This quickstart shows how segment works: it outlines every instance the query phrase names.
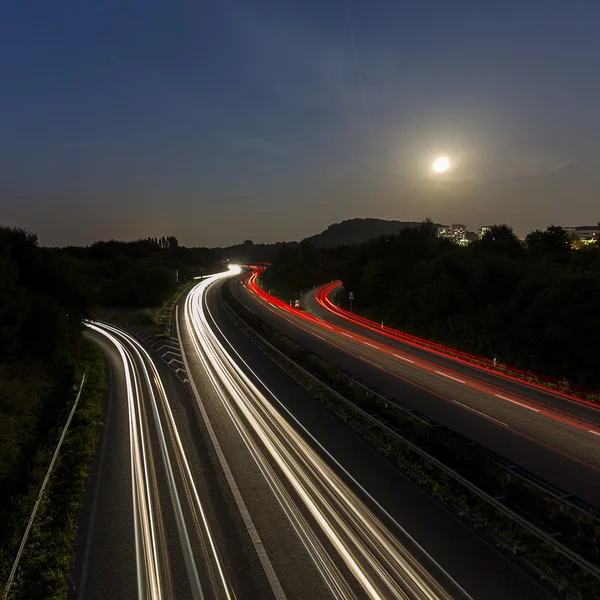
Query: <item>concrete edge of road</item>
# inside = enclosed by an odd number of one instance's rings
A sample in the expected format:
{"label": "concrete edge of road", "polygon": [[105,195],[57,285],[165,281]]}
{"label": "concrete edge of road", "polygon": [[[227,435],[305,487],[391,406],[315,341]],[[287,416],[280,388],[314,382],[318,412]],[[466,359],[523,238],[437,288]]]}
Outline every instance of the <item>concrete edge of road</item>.
{"label": "concrete edge of road", "polygon": [[[600,579],[600,569],[525,519],[504,505],[498,500],[483,491],[456,472],[403,438],[394,431],[381,423],[370,414],[360,408],[355,406],[349,401],[305,369],[293,361],[259,334],[249,325],[230,307],[225,303],[227,309],[267,346],[287,361],[292,362],[308,377],[316,384],[324,387],[337,398],[372,422],[387,429],[392,435],[408,445],[412,450],[480,498],[495,509],[503,513],[511,520],[517,523],[541,542],[551,545],[560,554],[594,577]],[[559,583],[527,558],[526,562],[531,569],[551,582],[555,587],[560,588]],[[303,385],[290,371],[286,370],[290,376]],[[274,362],[282,368],[284,367],[275,360]]]}
{"label": "concrete edge of road", "polygon": [[[223,472],[249,535],[274,596],[278,600],[286,600],[286,596],[256,528],[227,461],[194,381],[190,375],[189,380],[190,387],[195,398]],[[178,316],[180,311],[177,303],[175,313],[176,329],[181,351],[181,355],[187,372],[190,373],[189,365],[182,341]]]}

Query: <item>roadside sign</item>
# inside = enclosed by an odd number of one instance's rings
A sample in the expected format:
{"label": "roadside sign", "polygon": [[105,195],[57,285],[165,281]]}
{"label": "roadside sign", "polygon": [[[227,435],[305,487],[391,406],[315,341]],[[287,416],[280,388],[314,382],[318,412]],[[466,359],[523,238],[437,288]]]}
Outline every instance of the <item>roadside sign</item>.
{"label": "roadside sign", "polygon": [[353,292],[349,292],[348,295],[349,299],[353,299],[354,295]]}
{"label": "roadside sign", "polygon": [[294,306],[296,307],[294,308],[299,308],[300,306],[300,302],[299,300],[295,300]]}

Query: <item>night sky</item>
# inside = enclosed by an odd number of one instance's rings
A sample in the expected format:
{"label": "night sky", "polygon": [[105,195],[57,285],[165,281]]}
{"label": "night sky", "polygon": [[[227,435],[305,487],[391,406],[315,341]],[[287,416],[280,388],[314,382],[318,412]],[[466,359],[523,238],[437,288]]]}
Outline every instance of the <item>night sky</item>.
{"label": "night sky", "polygon": [[[249,239],[259,242],[300,239],[345,218],[364,217],[465,223],[471,230],[488,223],[507,222],[520,234],[552,223],[566,225],[595,224],[600,218],[600,2],[560,0],[492,1],[310,0],[114,0],[91,2],[76,0],[3,0],[0,7],[0,223],[37,231],[42,245],[87,244],[99,239],[175,235],[186,245],[227,245]],[[440,155],[449,157],[452,168],[442,175],[432,173],[431,162]]]}

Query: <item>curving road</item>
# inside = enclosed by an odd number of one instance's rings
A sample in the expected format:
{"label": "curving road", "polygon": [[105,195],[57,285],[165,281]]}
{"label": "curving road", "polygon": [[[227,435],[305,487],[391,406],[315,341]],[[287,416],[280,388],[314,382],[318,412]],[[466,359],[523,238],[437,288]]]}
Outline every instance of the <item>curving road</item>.
{"label": "curving road", "polygon": [[412,408],[478,442],[556,486],[600,507],[600,409],[580,403],[491,374],[388,337],[337,316],[317,301],[317,289],[303,298],[306,310],[297,310],[274,298],[258,287],[255,275],[233,286],[235,294],[247,307],[302,346],[316,353]]}
{"label": "curving road", "polygon": [[[213,277],[197,285],[178,308],[177,323],[186,368],[197,400],[235,494],[251,518],[254,535],[274,596],[285,598],[457,598],[547,598],[549,594],[537,584],[403,476],[400,470],[376,453],[302,389],[246,338],[231,320],[220,301],[221,277]],[[306,576],[307,564],[312,566],[312,576]]]}
{"label": "curving road", "polygon": [[268,597],[269,587],[233,499],[227,496],[228,489],[213,451],[204,441],[208,437],[197,417],[187,390],[165,365],[156,359],[135,339],[126,332],[106,324],[92,323],[86,335],[102,349],[108,363],[109,387],[104,421],[81,516],[71,598],[90,600],[106,598],[175,599],[205,599],[233,600],[243,597]]}
{"label": "curving road", "polygon": [[127,333],[108,324],[91,323],[87,335],[101,347],[108,361],[109,387],[105,418],[81,517],[71,598],[93,600],[102,598],[203,599],[402,599],[406,600],[547,599],[553,595],[404,476],[401,470],[367,445],[262,353],[238,328],[221,302],[220,287],[230,274],[220,274],[204,279],[178,304],[175,320],[183,358],[190,382],[187,389],[155,355]]}

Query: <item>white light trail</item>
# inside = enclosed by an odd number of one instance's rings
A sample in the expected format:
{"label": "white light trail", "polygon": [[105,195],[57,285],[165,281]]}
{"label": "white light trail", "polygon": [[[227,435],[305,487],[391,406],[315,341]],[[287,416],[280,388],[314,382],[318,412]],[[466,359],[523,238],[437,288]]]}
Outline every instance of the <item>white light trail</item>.
{"label": "white light trail", "polygon": [[[217,275],[198,284],[186,298],[184,317],[193,346],[214,387],[220,400],[286,514],[333,594],[337,598],[355,598],[353,588],[336,565],[340,558],[368,598],[375,600],[393,598],[430,600],[451,598],[440,585],[390,532],[374,514],[272,404],[228,352],[219,339],[221,333],[209,312],[205,295],[208,288],[229,273]],[[337,554],[337,561],[318,539],[324,534]],[[300,506],[308,511],[313,519],[306,519]],[[286,492],[286,487],[291,487],[293,495]]]}
{"label": "white light trail", "polygon": [[[225,600],[233,599],[221,562],[197,489],[163,383],[151,357],[137,340],[118,328],[106,324],[87,323],[88,327],[107,337],[115,346],[122,360],[125,374],[129,420],[131,465],[138,588],[138,598],[160,600],[172,596],[168,592],[171,582],[165,581],[168,569],[162,565],[169,564],[168,551],[158,532],[161,512],[159,504],[160,490],[156,488],[156,478],[152,474],[157,467],[164,470],[169,497],[176,521],[181,549],[187,573],[190,593],[193,600],[203,600],[205,596],[200,580],[199,571],[191,540],[194,532],[211,553],[206,556],[207,568],[211,573],[215,568],[218,576],[213,578],[213,597]],[[187,509],[191,510],[193,519],[186,519],[184,511],[186,504],[179,493],[178,480],[182,480],[188,493]],[[157,431],[154,437],[149,429],[150,418]],[[158,438],[158,453],[149,450]],[[190,520],[194,523],[193,529],[187,526]],[[157,461],[159,455],[163,461]]]}

